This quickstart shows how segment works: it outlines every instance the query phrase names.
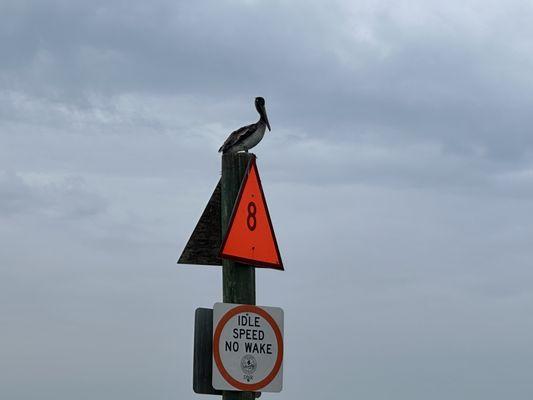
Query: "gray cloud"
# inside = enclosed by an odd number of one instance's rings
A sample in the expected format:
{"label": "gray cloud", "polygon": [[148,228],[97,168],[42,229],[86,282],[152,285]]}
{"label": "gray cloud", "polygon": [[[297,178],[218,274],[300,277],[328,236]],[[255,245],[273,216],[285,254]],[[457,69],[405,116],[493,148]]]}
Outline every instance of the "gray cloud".
{"label": "gray cloud", "polygon": [[526,398],[531,394],[532,283],[531,262],[533,164],[531,55],[530,48],[532,6],[520,1],[419,2],[350,1],[128,1],[4,1],[0,5],[0,325],[0,397],[13,399],[120,398],[190,398],[193,308],[212,305],[222,294],[218,268],[176,267],[176,260],[221,173],[216,150],[230,131],[257,118],[251,102],[255,95],[264,95],[273,129],[255,151],[287,271],[257,271],[258,302],[285,308],[287,347],[284,390],[277,398],[323,398],[347,394],[371,399]]}
{"label": "gray cloud", "polygon": [[[8,49],[2,76],[8,88],[83,107],[92,107],[91,94],[117,95],[126,92],[189,96],[197,99],[196,112],[211,114],[219,101],[230,101],[211,121],[219,121],[228,114],[235,114],[230,124],[236,124],[246,117],[242,112],[255,92],[264,93],[271,101],[269,108],[278,126],[330,141],[351,141],[367,136],[381,140],[385,147],[391,143],[428,142],[441,147],[443,152],[468,158],[488,159],[495,168],[529,168],[532,146],[528,128],[531,124],[531,83],[527,76],[531,61],[521,49],[524,37],[531,33],[523,16],[529,10],[519,2],[508,3],[503,13],[497,6],[483,9],[478,2],[457,6],[423,7],[416,2],[393,6],[368,1],[357,6],[335,2],[327,5],[310,1],[304,6],[279,2],[212,2],[193,4],[160,1],[148,7],[139,3],[105,2],[88,5],[58,2],[5,6],[4,40]],[[517,28],[512,30],[503,28],[511,24]]]}
{"label": "gray cloud", "polygon": [[86,191],[83,179],[79,177],[68,177],[57,182],[40,182],[39,177],[35,177],[31,180],[38,182],[32,184],[27,182],[17,174],[10,172],[0,172],[0,213],[5,217],[13,216],[19,214],[38,214],[45,215],[55,218],[78,218],[93,217],[98,214],[105,211],[106,205],[105,200],[99,196]]}

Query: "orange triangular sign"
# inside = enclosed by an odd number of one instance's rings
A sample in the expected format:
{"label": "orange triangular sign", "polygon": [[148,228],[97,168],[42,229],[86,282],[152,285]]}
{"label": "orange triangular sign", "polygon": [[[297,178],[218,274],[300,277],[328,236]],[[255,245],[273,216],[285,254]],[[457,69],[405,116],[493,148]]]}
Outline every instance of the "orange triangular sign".
{"label": "orange triangular sign", "polygon": [[220,257],[255,266],[278,269],[284,269],[273,228],[257,168],[255,158],[251,159],[237,198],[226,234],[222,242]]}

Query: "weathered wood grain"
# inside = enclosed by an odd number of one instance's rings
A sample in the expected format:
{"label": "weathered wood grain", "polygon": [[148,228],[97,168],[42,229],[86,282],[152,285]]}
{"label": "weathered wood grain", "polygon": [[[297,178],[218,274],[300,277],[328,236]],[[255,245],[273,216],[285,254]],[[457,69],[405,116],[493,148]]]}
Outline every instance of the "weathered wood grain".
{"label": "weathered wood grain", "polygon": [[222,261],[218,256],[222,240],[221,211],[221,182],[220,179],[211,197],[179,259],[177,264],[186,264],[209,265],[222,266]]}
{"label": "weathered wood grain", "polygon": [[[222,157],[221,200],[221,232],[223,237],[227,230],[238,194],[250,161],[255,155],[251,153],[226,153]],[[255,305],[256,300],[255,293],[255,267],[224,259],[222,264],[223,266],[223,301],[226,303],[247,304],[251,304]],[[223,391],[223,400],[243,400],[254,399],[260,393],[249,392]]]}

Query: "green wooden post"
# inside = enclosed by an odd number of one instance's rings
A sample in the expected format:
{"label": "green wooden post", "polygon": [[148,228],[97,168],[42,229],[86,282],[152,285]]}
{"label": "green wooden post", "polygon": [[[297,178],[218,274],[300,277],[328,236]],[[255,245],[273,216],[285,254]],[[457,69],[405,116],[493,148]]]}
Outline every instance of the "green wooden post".
{"label": "green wooden post", "polygon": [[[235,202],[244,176],[249,162],[255,156],[250,153],[231,153],[222,155],[221,201],[221,210],[222,236],[224,236],[229,223]],[[254,267],[227,260],[223,260],[223,302],[227,303],[246,304],[251,304],[255,305],[256,300],[255,295],[255,269]],[[251,392],[223,391],[223,400],[242,400],[255,399],[255,394]]]}

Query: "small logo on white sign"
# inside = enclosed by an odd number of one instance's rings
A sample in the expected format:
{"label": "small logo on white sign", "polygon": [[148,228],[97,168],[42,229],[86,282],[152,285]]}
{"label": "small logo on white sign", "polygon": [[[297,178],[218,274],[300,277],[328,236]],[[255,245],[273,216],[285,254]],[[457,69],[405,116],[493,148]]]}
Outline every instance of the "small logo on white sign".
{"label": "small logo on white sign", "polygon": [[241,370],[242,370],[244,374],[243,378],[248,382],[252,381],[253,379],[253,375],[257,368],[257,361],[252,355],[248,354],[241,359]]}

